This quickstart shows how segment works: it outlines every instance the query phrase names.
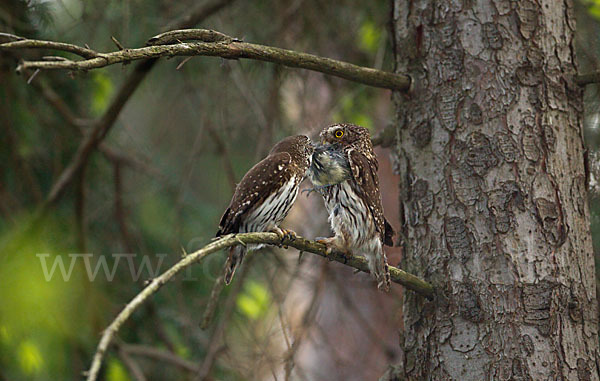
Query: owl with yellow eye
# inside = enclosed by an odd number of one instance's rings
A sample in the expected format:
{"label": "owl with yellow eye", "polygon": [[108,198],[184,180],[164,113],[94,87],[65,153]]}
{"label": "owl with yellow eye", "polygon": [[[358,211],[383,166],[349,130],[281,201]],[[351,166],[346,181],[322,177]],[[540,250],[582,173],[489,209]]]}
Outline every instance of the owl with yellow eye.
{"label": "owl with yellow eye", "polygon": [[316,189],[323,196],[329,215],[329,221],[335,236],[319,240],[330,247],[353,254],[364,255],[367,259],[370,271],[376,280],[380,290],[390,291],[390,277],[383,245],[392,246],[394,231],[384,216],[377,172],[378,164],[367,128],[346,123],[327,126],[320,134],[322,144],[315,147],[312,161],[308,175]]}

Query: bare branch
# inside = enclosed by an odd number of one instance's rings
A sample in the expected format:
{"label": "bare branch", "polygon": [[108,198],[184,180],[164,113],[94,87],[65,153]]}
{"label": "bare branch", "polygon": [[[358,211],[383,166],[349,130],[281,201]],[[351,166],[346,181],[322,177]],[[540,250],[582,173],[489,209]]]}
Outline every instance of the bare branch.
{"label": "bare branch", "polygon": [[119,356],[131,375],[135,381],[145,381],[147,380],[145,376],[138,363],[129,356],[129,353],[121,349],[118,350]]}
{"label": "bare branch", "polygon": [[[171,280],[174,276],[184,269],[201,260],[205,257],[222,249],[240,244],[252,244],[260,243],[279,246],[289,246],[305,252],[310,252],[355,268],[361,271],[368,272],[367,260],[360,256],[354,256],[338,251],[329,251],[325,245],[315,241],[308,240],[299,236],[294,239],[285,238],[281,240],[277,234],[266,232],[255,233],[231,234],[220,238],[210,243],[201,249],[184,257],[169,269],[153,280],[139,293],[130,301],[105,330],[99,343],[87,376],[87,381],[95,381],[97,377],[104,356],[113,338],[123,324],[127,321],[134,311],[144,303],[165,284]],[[397,283],[426,297],[432,299],[435,291],[431,285],[413,275],[394,267],[389,267],[391,278],[393,282]]]}
{"label": "bare branch", "polygon": [[183,41],[196,40],[206,42],[230,42],[234,40],[233,38],[217,31],[204,29],[183,29],[181,30],[175,30],[162,33],[149,39],[146,45],[151,46],[179,43]]}
{"label": "bare branch", "polygon": [[582,74],[575,76],[575,81],[577,85],[581,86],[585,86],[594,83],[599,83],[600,81],[600,71],[596,71],[598,72],[586,73],[588,74]]}
{"label": "bare branch", "polygon": [[[154,58],[180,56],[216,56],[229,59],[245,58],[275,63],[290,67],[301,68],[320,72],[371,86],[403,91],[408,89],[411,81],[409,76],[359,66],[344,62],[295,51],[262,45],[242,42],[219,32],[200,29],[189,29],[167,32],[150,39],[149,43],[178,41],[185,40],[200,40],[204,42],[182,42],[165,45],[155,45],[134,49],[127,49],[101,54],[92,51],[95,55],[80,61],[25,61],[20,63],[16,70],[45,69],[89,70],[124,62]],[[75,45],[35,40],[24,40],[0,44],[0,50],[27,48],[49,48],[66,51],[77,52],[88,51]],[[213,42],[205,42],[205,40],[216,40]]]}
{"label": "bare branch", "polygon": [[10,42],[14,41],[25,40],[25,38],[14,35],[13,34],[0,32],[0,42]]}
{"label": "bare branch", "polygon": [[125,344],[119,344],[119,349],[122,350],[130,355],[143,357],[169,363],[185,371],[194,373],[198,371],[198,366],[193,362],[184,359],[169,352],[145,345]]}
{"label": "bare branch", "polygon": [[[253,263],[254,257],[253,252],[250,252],[245,261],[238,279],[237,275],[233,288],[227,297],[223,307],[223,311],[216,327],[212,332],[208,343],[206,347],[206,355],[195,376],[193,381],[203,381],[208,378],[215,363],[222,352],[227,349],[223,344],[224,338],[224,334],[230,319],[235,309],[237,298],[241,291],[249,273],[249,268]],[[205,325],[205,329],[211,321],[218,299],[218,293],[215,299],[209,301],[208,305],[203,317],[202,325]],[[220,286],[215,283],[210,297],[213,298],[213,293],[221,292],[224,285],[221,275],[217,281],[221,282]]]}
{"label": "bare branch", "polygon": [[[0,44],[2,50],[36,49],[49,49],[73,53],[87,59],[97,58],[103,55],[93,50],[75,45],[66,43],[42,40],[28,39],[21,39],[19,40]],[[71,62],[67,60],[68,61],[56,61],[59,62]]]}

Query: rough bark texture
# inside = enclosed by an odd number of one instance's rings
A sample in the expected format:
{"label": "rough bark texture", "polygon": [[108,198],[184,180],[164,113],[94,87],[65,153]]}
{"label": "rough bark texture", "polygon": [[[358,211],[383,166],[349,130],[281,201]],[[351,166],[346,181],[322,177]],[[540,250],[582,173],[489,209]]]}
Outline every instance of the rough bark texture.
{"label": "rough bark texture", "polygon": [[404,360],[396,375],[413,380],[598,380],[598,345],[594,263],[590,233],[582,134],[582,91],[575,85],[574,24],[571,1],[497,0],[394,0],[393,23],[398,70],[414,77],[414,88],[408,97],[396,93],[398,120],[397,170],[402,174],[401,203],[405,241],[405,269],[433,283],[439,294],[430,302],[414,294],[405,293]]}

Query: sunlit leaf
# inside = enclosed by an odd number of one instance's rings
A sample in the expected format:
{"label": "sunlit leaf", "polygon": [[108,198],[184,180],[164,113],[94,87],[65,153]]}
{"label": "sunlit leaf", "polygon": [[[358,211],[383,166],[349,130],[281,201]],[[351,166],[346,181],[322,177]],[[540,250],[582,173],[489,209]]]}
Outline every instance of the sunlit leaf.
{"label": "sunlit leaf", "polygon": [[40,372],[44,364],[44,359],[43,361],[42,355],[38,347],[34,342],[28,340],[23,342],[19,345],[17,354],[20,366],[24,374],[29,375],[29,376]]}
{"label": "sunlit leaf", "polygon": [[262,316],[267,312],[271,302],[271,298],[268,290],[262,285],[256,282],[252,281],[245,286],[243,293],[238,296],[237,301],[238,310],[247,317],[252,319],[256,319]]}
{"label": "sunlit leaf", "polygon": [[375,53],[379,47],[380,40],[382,35],[381,28],[371,21],[367,19],[361,26],[358,33],[358,45],[360,49],[368,53]]}
{"label": "sunlit leaf", "polygon": [[351,121],[351,122],[358,125],[362,126],[370,130],[371,131],[373,131],[373,122],[371,118],[368,115],[364,114],[358,114],[353,117]]}
{"label": "sunlit leaf", "polygon": [[4,325],[0,325],[0,343],[5,344],[5,345],[10,343],[11,339],[10,334],[8,328]]}
{"label": "sunlit leaf", "polygon": [[131,380],[125,368],[121,362],[114,358],[112,358],[107,362],[106,381],[129,381]]}
{"label": "sunlit leaf", "polygon": [[101,114],[105,109],[109,102],[114,89],[114,86],[111,80],[105,72],[101,71],[93,71],[93,78],[94,90],[93,92],[91,108],[93,113],[97,115]]}

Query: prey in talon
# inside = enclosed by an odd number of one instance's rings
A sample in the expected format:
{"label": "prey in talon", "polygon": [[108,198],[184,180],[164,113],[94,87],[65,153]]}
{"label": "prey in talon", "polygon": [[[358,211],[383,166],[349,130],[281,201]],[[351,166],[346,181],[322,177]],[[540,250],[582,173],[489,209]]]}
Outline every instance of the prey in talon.
{"label": "prey in talon", "polygon": [[[220,221],[217,237],[231,233],[262,232],[272,231],[279,235],[282,242],[287,238],[292,239],[296,237],[293,231],[280,228],[279,224],[287,215],[298,195],[299,187],[311,163],[313,147],[309,137],[302,135],[288,137],[282,140],[273,147],[268,156],[258,163],[248,171],[237,186],[231,201]],[[258,250],[263,244],[247,244],[246,246],[238,245],[230,248],[224,271],[224,280],[226,284],[230,283],[237,268],[248,250]]]}

